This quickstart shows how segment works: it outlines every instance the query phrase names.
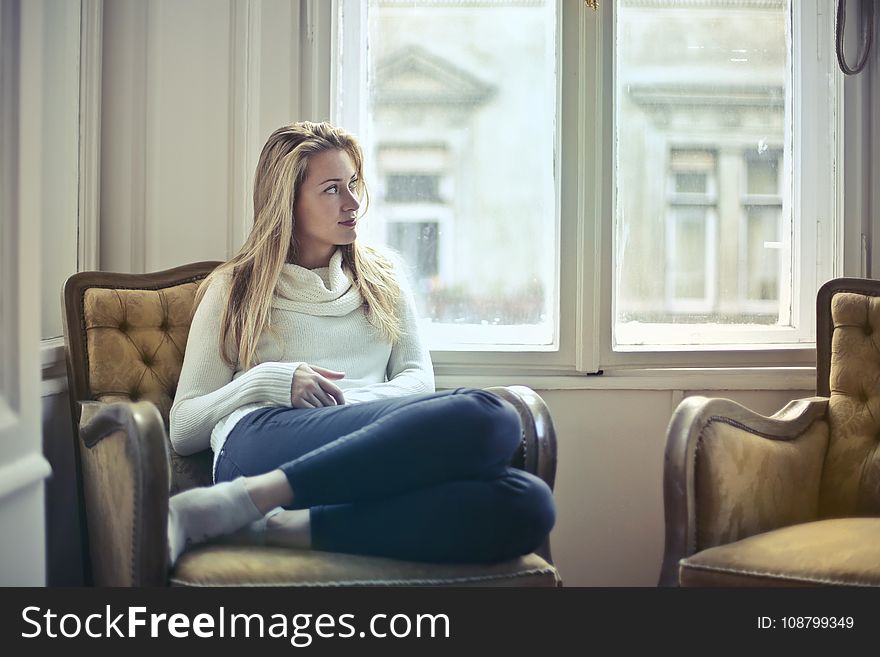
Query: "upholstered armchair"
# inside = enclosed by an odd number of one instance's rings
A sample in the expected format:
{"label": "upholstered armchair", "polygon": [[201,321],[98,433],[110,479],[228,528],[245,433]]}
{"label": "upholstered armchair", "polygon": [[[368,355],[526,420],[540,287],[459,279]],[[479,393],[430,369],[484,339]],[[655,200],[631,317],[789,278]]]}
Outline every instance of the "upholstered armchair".
{"label": "upholstered armchair", "polygon": [[[512,561],[488,565],[427,564],[344,554],[215,542],[187,551],[170,570],[166,559],[166,530],[169,496],[188,488],[211,484],[211,450],[184,457],[173,452],[168,439],[168,418],[182,364],[197,285],[219,262],[203,262],[145,275],[92,272],[77,273],[66,282],[63,293],[65,344],[74,430],[78,493],[84,519],[81,530],[87,582],[97,585],[128,586],[256,586],[427,585],[558,586],[562,583],[550,557],[549,541],[535,553]],[[512,403],[523,421],[522,445],[511,464],[540,476],[552,489],[556,471],[556,440],[552,420],[542,399],[528,388],[516,386],[488,389]]]}
{"label": "upholstered armchair", "polygon": [[664,493],[666,520],[666,548],[660,585],[705,586],[880,585],[880,315],[880,281],[836,279],[821,287],[817,301],[817,397],[794,401],[771,417],[761,416],[727,399],[686,398],[674,413],[669,428],[665,460]]}

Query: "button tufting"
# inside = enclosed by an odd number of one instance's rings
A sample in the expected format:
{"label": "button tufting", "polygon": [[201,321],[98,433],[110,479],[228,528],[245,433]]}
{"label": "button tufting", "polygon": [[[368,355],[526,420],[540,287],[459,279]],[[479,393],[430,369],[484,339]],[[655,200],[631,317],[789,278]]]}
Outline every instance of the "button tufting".
{"label": "button tufting", "polygon": [[870,324],[866,324],[864,327],[864,335],[866,336],[870,336],[874,333],[873,328]]}
{"label": "button tufting", "polygon": [[119,324],[118,329],[122,332],[127,332],[129,327],[128,323],[124,321]]}

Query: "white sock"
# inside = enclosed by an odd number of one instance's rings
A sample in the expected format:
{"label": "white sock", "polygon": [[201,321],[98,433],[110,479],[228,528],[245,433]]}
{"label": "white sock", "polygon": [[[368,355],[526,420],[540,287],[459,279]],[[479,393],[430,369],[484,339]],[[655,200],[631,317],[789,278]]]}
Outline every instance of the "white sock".
{"label": "white sock", "polygon": [[279,506],[271,510],[263,517],[251,523],[243,528],[216,541],[223,544],[240,545],[252,545],[261,546],[265,545],[266,539],[267,522],[270,518],[284,510],[284,508]]}
{"label": "white sock", "polygon": [[179,556],[188,546],[236,531],[254,521],[262,519],[263,515],[255,506],[244,485],[244,476],[234,480],[206,487],[192,489],[171,497],[169,501],[168,530],[169,566],[174,564]]}

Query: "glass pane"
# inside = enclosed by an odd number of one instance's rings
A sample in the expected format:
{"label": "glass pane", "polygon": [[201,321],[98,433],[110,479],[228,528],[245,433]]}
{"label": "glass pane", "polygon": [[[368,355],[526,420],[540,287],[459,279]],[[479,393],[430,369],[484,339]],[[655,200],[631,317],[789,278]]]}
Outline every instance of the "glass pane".
{"label": "glass pane", "polygon": [[746,209],[747,223],[747,297],[751,300],[777,300],[779,296],[778,290],[779,282],[780,244],[778,240],[781,209],[776,207],[750,207]]}
{"label": "glass pane", "polygon": [[779,160],[779,154],[774,152],[760,160],[753,156],[747,158],[747,178],[746,193],[752,195],[780,195],[778,174]]}
{"label": "glass pane", "polygon": [[696,193],[705,194],[707,190],[707,178],[706,174],[696,173],[678,173],[675,177],[675,191],[679,193]]}
{"label": "glass pane", "polygon": [[553,345],[556,331],[555,284],[558,262],[554,165],[556,134],[556,0],[495,0],[484,2],[370,0],[368,5],[367,90],[366,123],[360,133],[366,150],[367,182],[372,192],[365,239],[383,241],[400,252],[410,265],[417,283],[416,296],[431,348],[454,348],[458,344]]}
{"label": "glass pane", "polygon": [[389,202],[437,202],[441,200],[439,194],[439,185],[440,177],[436,175],[412,174],[388,174],[386,178],[387,183],[385,200]]}
{"label": "glass pane", "polygon": [[677,209],[673,216],[671,229],[673,244],[669,266],[672,271],[671,280],[671,296],[676,299],[703,299],[706,295],[706,219],[704,209]]}
{"label": "glass pane", "polygon": [[779,289],[780,281],[793,278],[781,275],[781,254],[791,254],[791,222],[782,222],[782,207],[789,207],[790,190],[782,188],[784,162],[790,162],[788,114],[790,67],[790,4],[787,0],[687,2],[676,0],[615,0],[616,89],[615,164],[615,344],[653,344],[652,326],[687,323],[703,327],[681,334],[711,341],[711,332],[722,325],[727,336],[732,325],[778,324],[781,303],[792,295]]}
{"label": "glass pane", "polygon": [[438,228],[436,222],[400,223],[389,224],[388,239],[388,244],[399,253],[408,254],[407,261],[409,265],[418,290],[421,294],[429,293],[435,283],[438,270]]}

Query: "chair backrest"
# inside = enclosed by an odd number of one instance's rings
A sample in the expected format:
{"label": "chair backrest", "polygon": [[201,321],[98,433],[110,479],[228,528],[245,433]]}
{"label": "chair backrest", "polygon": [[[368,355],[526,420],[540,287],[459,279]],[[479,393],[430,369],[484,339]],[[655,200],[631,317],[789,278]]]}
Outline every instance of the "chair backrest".
{"label": "chair backrest", "polygon": [[829,397],[828,416],[831,436],[824,466],[818,511],[822,517],[833,517],[859,515],[880,515],[880,383],[880,281],[862,279],[842,278],[830,281],[821,288],[817,297],[817,395]]}
{"label": "chair backrest", "polygon": [[[167,439],[170,409],[175,395],[187,342],[196,290],[200,282],[221,262],[199,262],[159,272],[139,275],[104,272],[81,272],[70,277],[64,286],[63,297],[65,344],[74,437],[78,436],[81,400],[109,402],[146,400],[156,405],[164,421]],[[176,454],[168,445],[171,494],[192,487],[211,484],[211,450],[185,457]]]}

